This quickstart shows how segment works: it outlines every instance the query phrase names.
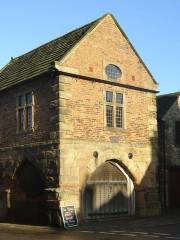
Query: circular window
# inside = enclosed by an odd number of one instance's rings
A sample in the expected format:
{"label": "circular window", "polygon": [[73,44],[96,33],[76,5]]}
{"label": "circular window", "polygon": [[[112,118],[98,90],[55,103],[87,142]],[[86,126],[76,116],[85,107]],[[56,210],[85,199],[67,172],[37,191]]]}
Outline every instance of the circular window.
{"label": "circular window", "polygon": [[109,79],[115,80],[121,77],[122,73],[120,69],[120,68],[115,65],[111,64],[110,64],[106,66],[105,70],[106,74]]}

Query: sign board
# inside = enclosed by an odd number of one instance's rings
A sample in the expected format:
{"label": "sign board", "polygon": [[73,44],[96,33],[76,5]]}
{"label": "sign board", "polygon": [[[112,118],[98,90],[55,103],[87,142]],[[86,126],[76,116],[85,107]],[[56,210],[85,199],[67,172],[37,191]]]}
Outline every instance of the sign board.
{"label": "sign board", "polygon": [[64,225],[65,228],[73,227],[78,225],[77,215],[76,214],[75,207],[73,206],[64,206],[66,207],[61,207],[61,211]]}

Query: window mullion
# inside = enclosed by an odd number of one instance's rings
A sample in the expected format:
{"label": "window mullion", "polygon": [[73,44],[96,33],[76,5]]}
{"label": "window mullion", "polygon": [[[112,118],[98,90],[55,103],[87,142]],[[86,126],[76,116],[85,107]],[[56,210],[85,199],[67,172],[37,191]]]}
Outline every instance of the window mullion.
{"label": "window mullion", "polygon": [[116,104],[114,102],[113,107],[113,118],[114,126],[112,127],[116,128]]}
{"label": "window mullion", "polygon": [[24,128],[26,131],[27,127],[27,106],[25,106],[24,109]]}
{"label": "window mullion", "polygon": [[114,128],[116,128],[116,94],[114,91],[113,96],[113,108],[114,122]]}
{"label": "window mullion", "polygon": [[18,132],[24,130],[32,129],[34,125],[34,119],[33,121],[34,115],[33,111],[34,101],[34,97],[32,92],[28,92],[30,93],[23,94],[17,97],[16,102],[16,108],[17,126],[17,130]]}
{"label": "window mullion", "polygon": [[124,104],[123,97],[122,93],[118,93],[114,92],[106,91],[106,100],[105,98],[106,106],[106,125],[107,127],[116,128],[123,128],[124,124]]}

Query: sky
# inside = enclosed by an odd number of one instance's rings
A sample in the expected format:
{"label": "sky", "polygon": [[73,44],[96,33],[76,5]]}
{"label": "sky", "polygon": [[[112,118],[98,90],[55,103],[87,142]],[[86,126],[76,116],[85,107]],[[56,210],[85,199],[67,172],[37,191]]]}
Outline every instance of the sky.
{"label": "sky", "polygon": [[16,57],[37,47],[72,30],[96,19],[109,12],[113,14],[135,48],[156,80],[159,84],[159,90],[161,94],[180,91],[180,36],[180,0],[32,0],[28,1],[20,0],[0,0],[0,69],[9,62],[11,57]]}

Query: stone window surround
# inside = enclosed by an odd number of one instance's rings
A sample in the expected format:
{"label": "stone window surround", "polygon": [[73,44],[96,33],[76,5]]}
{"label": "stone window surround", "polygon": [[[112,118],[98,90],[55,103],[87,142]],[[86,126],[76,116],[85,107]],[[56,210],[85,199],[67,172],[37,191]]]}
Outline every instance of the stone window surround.
{"label": "stone window surround", "polygon": [[[124,72],[123,65],[122,63],[111,60],[107,60],[103,59],[103,61],[102,66],[103,64],[102,73],[102,79],[106,80],[110,82],[119,82],[123,83],[124,81]],[[121,76],[120,77],[116,79],[112,79],[108,78],[108,77],[106,73],[106,67],[109,65],[113,65],[119,68],[121,72]]]}
{"label": "stone window surround", "polygon": [[[16,97],[16,132],[17,134],[27,132],[34,132],[34,105],[35,107],[34,100],[34,92],[32,91],[26,91],[18,93],[15,97]],[[26,125],[26,115],[25,111],[27,107],[32,107],[32,126],[31,128],[27,128]],[[24,106],[19,106],[19,98],[20,96],[24,96],[26,99],[26,94],[28,94],[29,92],[32,96],[32,103],[30,104],[26,104],[26,102]],[[24,127],[23,129],[19,129],[19,110],[22,109],[23,109],[24,115]]]}
{"label": "stone window surround", "polygon": [[113,64],[108,64],[105,68],[105,72],[108,80],[116,81],[120,79],[122,74],[122,71],[121,70],[117,65]]}
{"label": "stone window surround", "polygon": [[[115,90],[115,91],[111,89],[107,89],[105,90],[103,96],[104,94],[104,126],[107,130],[111,130],[115,131],[117,130],[121,130],[125,129],[125,94],[123,92]],[[108,127],[107,124],[106,107],[108,105],[113,107],[113,125],[112,127]],[[116,107],[122,107],[122,127],[116,127]],[[106,92],[112,92],[113,94],[113,99],[112,103],[108,102],[106,102]],[[116,103],[116,94],[119,94],[117,93],[122,94],[123,98],[123,102],[122,104],[118,103]]]}

